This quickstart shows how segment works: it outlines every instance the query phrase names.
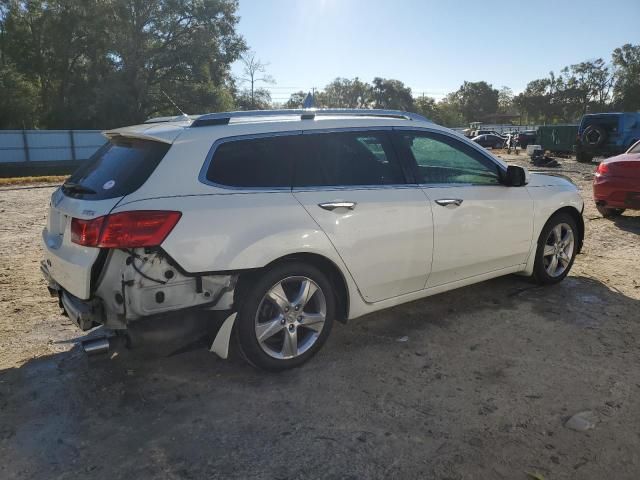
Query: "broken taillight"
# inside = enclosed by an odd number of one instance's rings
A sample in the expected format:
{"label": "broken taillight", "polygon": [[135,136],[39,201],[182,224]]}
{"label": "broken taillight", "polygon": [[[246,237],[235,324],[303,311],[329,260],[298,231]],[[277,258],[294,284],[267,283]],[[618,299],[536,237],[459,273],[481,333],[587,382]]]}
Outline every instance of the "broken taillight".
{"label": "broken taillight", "polygon": [[89,220],[73,218],[71,224],[71,241],[79,245],[102,248],[132,248],[157,246],[162,243],[177,223],[181,216],[181,212],[171,211],[128,211],[104,216]]}

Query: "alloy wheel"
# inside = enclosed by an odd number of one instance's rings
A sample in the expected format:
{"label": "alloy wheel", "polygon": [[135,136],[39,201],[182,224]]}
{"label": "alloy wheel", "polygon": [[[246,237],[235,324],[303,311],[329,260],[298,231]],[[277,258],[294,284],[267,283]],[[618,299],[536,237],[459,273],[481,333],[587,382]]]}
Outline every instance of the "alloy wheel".
{"label": "alloy wheel", "polygon": [[563,223],[559,223],[549,232],[544,246],[543,257],[544,268],[549,276],[553,277],[557,277],[563,274],[567,269],[572,260],[575,244],[573,231],[570,225]]}
{"label": "alloy wheel", "polygon": [[326,319],[327,304],[325,296],[318,284],[308,277],[300,276],[286,277],[271,287],[262,298],[255,317],[255,334],[261,349],[270,356],[277,359],[291,359],[303,354],[313,346],[322,332]]}

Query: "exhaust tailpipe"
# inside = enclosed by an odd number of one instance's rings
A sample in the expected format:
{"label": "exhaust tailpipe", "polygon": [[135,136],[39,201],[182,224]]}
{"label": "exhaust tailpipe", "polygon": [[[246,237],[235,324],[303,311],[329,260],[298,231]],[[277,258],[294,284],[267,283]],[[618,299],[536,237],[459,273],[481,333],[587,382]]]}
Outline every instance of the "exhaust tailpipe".
{"label": "exhaust tailpipe", "polygon": [[103,337],[99,338],[82,341],[81,344],[82,348],[87,355],[96,355],[106,353],[109,351],[109,347],[110,345],[108,337]]}

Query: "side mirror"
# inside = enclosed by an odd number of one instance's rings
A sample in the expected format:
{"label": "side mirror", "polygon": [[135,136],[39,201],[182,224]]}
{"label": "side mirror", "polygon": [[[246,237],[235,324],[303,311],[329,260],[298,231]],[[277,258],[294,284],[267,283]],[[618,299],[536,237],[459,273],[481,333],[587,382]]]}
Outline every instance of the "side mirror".
{"label": "side mirror", "polygon": [[517,187],[526,185],[528,182],[527,176],[527,172],[525,168],[515,165],[508,165],[504,180],[505,185],[510,186]]}

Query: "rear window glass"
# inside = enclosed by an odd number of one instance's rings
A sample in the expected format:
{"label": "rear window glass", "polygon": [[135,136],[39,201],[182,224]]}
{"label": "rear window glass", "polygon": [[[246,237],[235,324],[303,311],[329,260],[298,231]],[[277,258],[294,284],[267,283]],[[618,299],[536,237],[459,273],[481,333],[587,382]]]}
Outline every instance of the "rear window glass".
{"label": "rear window glass", "polygon": [[63,186],[64,193],[68,196],[92,200],[100,200],[121,197],[129,194],[138,189],[146,181],[170,148],[170,145],[158,142],[137,139],[117,138],[106,143],[72,175]]}
{"label": "rear window glass", "polygon": [[320,186],[392,185],[405,183],[404,174],[393,151],[390,139],[385,132],[345,132],[340,133],[306,134],[302,136],[303,142],[302,155],[296,160],[295,169],[295,187]]}
{"label": "rear window glass", "polygon": [[292,177],[292,162],[299,136],[286,135],[244,140],[230,141],[220,144],[215,151],[206,175],[207,180],[222,185],[235,187],[258,188],[291,187]]}

